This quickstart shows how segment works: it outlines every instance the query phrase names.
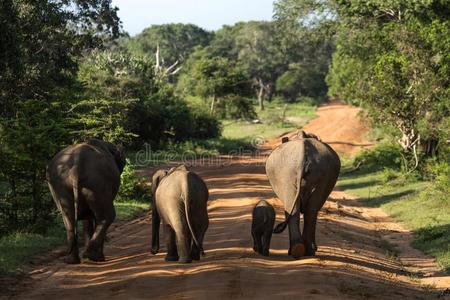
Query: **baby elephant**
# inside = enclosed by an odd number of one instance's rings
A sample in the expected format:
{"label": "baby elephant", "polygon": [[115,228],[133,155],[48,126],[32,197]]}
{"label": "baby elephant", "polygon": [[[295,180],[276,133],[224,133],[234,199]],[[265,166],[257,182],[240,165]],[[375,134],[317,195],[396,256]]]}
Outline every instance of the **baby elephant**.
{"label": "baby elephant", "polygon": [[155,254],[159,252],[159,233],[160,221],[164,223],[167,247],[166,261],[177,261],[185,263],[200,259],[200,254],[203,253],[203,239],[209,223],[207,210],[208,192],[207,186],[201,178],[195,173],[187,169],[183,164],[169,170],[159,170],[153,175],[152,182],[152,191],[154,197],[152,215],[152,253]]}
{"label": "baby elephant", "polygon": [[275,221],[275,212],[273,207],[266,200],[260,200],[254,208],[253,213],[252,230],[252,234],[254,242],[254,251],[264,256],[269,256],[269,253],[271,238]]}

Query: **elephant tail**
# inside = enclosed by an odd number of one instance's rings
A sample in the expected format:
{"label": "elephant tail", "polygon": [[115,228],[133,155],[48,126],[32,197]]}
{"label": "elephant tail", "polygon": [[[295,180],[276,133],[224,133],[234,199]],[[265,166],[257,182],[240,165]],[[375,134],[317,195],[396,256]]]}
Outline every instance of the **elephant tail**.
{"label": "elephant tail", "polygon": [[275,226],[273,233],[277,234],[281,233],[285,230],[292,215],[294,211],[296,205],[298,201],[301,197],[300,195],[301,189],[301,181],[303,176],[305,165],[306,158],[306,154],[305,154],[301,162],[300,169],[296,179],[297,189],[295,197],[292,203],[292,207],[289,213],[289,214],[284,221]]}
{"label": "elephant tail", "polygon": [[186,185],[184,189],[184,198],[186,218],[187,223],[192,237],[194,242],[199,249],[203,256],[204,252],[203,247],[201,243],[199,243],[192,225],[190,214],[191,200],[191,192],[189,188],[189,174],[188,172],[186,180],[187,179],[185,183]]}

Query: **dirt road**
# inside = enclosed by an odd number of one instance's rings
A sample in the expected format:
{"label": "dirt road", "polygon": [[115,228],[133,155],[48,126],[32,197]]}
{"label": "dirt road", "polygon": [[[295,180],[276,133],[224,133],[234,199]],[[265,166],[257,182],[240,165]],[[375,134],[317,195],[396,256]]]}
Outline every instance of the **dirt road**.
{"label": "dirt road", "polygon": [[[23,291],[14,297],[21,299],[180,299],[220,299],[237,298],[260,299],[290,299],[297,297],[308,299],[427,299],[435,294],[410,276],[400,260],[388,256],[381,237],[382,233],[367,212],[354,200],[338,191],[333,192],[319,216],[317,238],[319,249],[316,257],[294,261],[287,255],[288,239],[287,232],[273,236],[270,257],[266,258],[253,253],[250,231],[252,207],[261,199],[267,199],[277,207],[277,221],[282,221],[282,208],[271,189],[264,171],[264,155],[249,157],[225,157],[218,161],[211,162],[207,165],[192,167],[205,179],[210,191],[209,215],[210,223],[205,240],[206,256],[199,262],[185,265],[164,262],[164,252],[155,256],[150,253],[151,220],[149,215],[116,227],[109,235],[111,240],[107,245],[105,251],[107,261],[103,263],[85,262],[81,265],[67,266],[58,261],[36,269],[31,275],[33,279],[22,287]],[[365,141],[336,136],[335,145],[344,145],[343,151],[353,152],[353,147],[359,147]],[[326,123],[335,122],[326,116],[326,111],[339,115],[349,116],[348,107],[340,106],[319,111],[319,118],[326,118]],[[347,126],[345,122],[331,126],[329,130]],[[326,141],[328,137],[325,132],[319,133]],[[150,175],[153,170],[145,170],[146,175]],[[277,143],[273,141],[267,144],[273,146]]]}

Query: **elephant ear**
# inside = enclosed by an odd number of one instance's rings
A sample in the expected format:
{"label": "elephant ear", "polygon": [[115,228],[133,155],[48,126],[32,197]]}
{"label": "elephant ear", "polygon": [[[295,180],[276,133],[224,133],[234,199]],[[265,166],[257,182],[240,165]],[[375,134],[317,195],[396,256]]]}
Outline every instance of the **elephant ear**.
{"label": "elephant ear", "polygon": [[120,172],[121,174],[126,164],[126,160],[123,148],[122,146],[116,146],[116,150],[114,154],[113,155],[117,166]]}
{"label": "elephant ear", "polygon": [[166,176],[167,176],[168,172],[167,170],[160,169],[155,172],[152,177],[152,184],[151,186],[153,197],[155,197],[156,191],[162,179]]}

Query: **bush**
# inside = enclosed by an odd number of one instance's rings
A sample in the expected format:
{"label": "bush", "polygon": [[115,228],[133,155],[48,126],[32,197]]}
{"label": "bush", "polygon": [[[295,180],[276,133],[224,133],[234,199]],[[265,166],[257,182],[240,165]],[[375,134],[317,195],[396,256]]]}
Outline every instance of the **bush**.
{"label": "bush", "polygon": [[450,192],[450,165],[445,162],[439,162],[431,161],[426,164],[424,171],[425,175],[434,181],[436,189],[441,192],[448,195]]}
{"label": "bush", "polygon": [[251,99],[247,98],[237,95],[230,95],[223,98],[217,103],[216,110],[217,115],[222,119],[247,120],[252,120],[258,117],[257,116]]}
{"label": "bush", "polygon": [[399,174],[399,171],[391,168],[387,168],[383,170],[381,174],[381,181],[384,183],[388,183],[397,178],[398,178]]}
{"label": "bush", "polygon": [[141,176],[135,173],[133,168],[129,159],[126,159],[126,164],[123,171],[121,175],[121,184],[120,189],[118,195],[118,200],[130,200],[150,202],[148,198],[150,194],[148,187],[145,184],[145,179]]}
{"label": "bush", "polygon": [[359,165],[363,168],[378,170],[388,167],[392,168],[394,170],[400,170],[402,159],[400,149],[398,146],[388,143],[380,143],[373,148],[369,150],[365,150],[357,155],[354,161],[355,166]]}
{"label": "bush", "polygon": [[309,105],[313,106],[318,105],[324,102],[326,98],[324,97],[315,97],[315,98],[307,96],[301,96],[297,98],[296,102],[303,103],[307,105]]}
{"label": "bush", "polygon": [[220,136],[222,128],[220,122],[214,117],[205,112],[197,110],[192,112],[192,116],[193,120],[192,121],[191,137],[195,139],[203,139],[216,138]]}

